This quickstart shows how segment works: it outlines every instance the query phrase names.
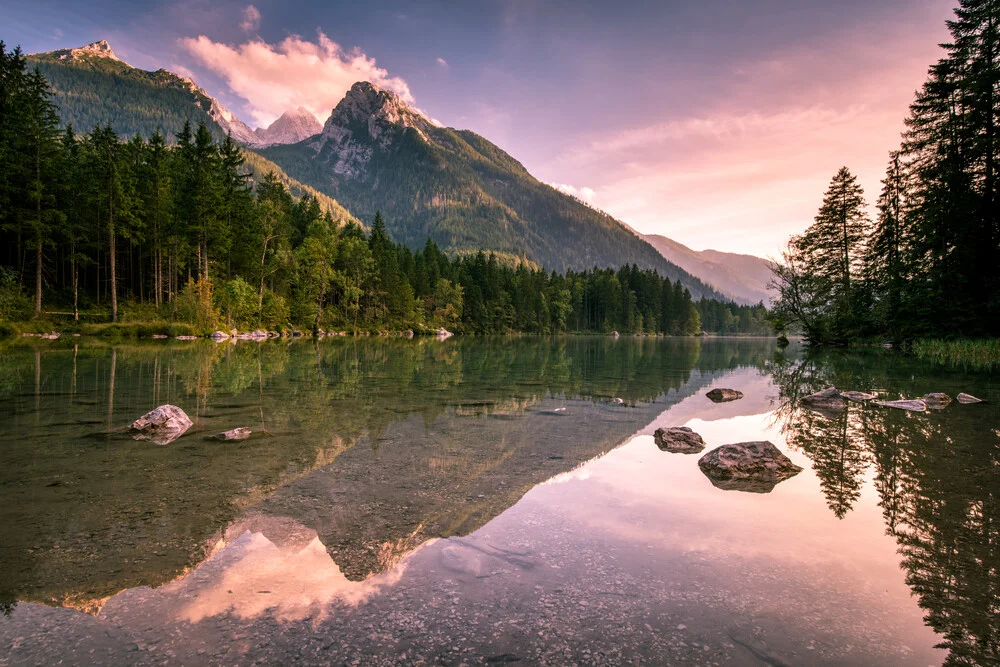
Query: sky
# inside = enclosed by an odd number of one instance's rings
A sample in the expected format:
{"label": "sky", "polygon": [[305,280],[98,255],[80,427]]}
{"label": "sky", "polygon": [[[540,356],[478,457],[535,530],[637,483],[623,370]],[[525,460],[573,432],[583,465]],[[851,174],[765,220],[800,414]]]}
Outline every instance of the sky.
{"label": "sky", "polygon": [[0,3],[0,39],[29,53],[78,46],[106,38],[120,58],[144,70],[164,67],[194,80],[252,126],[267,125],[285,110],[304,106],[322,122],[354,81],[367,80],[400,93],[409,102],[443,125],[476,131],[514,156],[536,177],[603,209],[641,232],[665,235],[698,250],[709,248],[776,258],[788,238],[810,224],[832,175],[844,164],[857,174],[871,203],[876,199],[890,151],[897,148],[908,106],[948,37],[945,21],[952,16],[954,2],[947,0],[731,0],[671,1],[508,0],[454,1],[153,0],[147,2],[34,0]]}

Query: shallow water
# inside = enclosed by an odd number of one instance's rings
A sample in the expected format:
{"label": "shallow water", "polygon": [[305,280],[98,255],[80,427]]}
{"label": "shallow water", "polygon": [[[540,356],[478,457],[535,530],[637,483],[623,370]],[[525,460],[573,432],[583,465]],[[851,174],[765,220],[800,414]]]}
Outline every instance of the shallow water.
{"label": "shallow water", "polygon": [[[798,345],[782,351],[767,340],[568,337],[548,339],[348,340],[224,344],[168,342],[117,346],[75,340],[17,341],[0,348],[0,602],[0,664],[152,664],[631,663],[896,665],[995,664],[1000,658],[1000,502],[1000,387],[990,374],[945,369],[879,350],[808,356]],[[657,427],[685,425],[702,434],[708,446],[768,439],[804,470],[766,493],[719,489],[699,470],[696,456],[659,451],[651,436]],[[844,413],[819,413],[801,407],[799,397],[830,384],[895,398],[966,391],[990,402],[919,414],[853,404]],[[163,446],[132,439],[126,428],[133,419],[163,402],[181,406],[196,424],[179,439]],[[704,396],[714,386],[740,389],[744,399],[715,405]],[[220,443],[210,436],[238,425],[254,429],[249,441]]]}

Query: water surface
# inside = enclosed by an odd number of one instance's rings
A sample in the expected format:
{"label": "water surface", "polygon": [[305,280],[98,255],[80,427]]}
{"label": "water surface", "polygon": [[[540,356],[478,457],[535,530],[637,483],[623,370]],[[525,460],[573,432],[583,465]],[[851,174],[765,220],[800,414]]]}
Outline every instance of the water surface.
{"label": "water surface", "polygon": [[[568,337],[551,339],[349,340],[225,344],[168,342],[114,346],[76,340],[13,342],[0,349],[0,595],[0,664],[80,664],[460,663],[936,664],[992,664],[998,660],[1000,439],[997,383],[988,375],[937,367],[881,351],[807,356],[798,346],[782,351],[767,340]],[[701,473],[695,456],[659,451],[651,436],[657,426],[691,426],[713,446],[768,439],[805,470],[765,494],[718,489]],[[991,402],[916,415],[858,404],[833,415],[804,409],[798,398],[830,384],[895,397],[966,391]],[[127,423],[162,402],[181,406],[196,423],[183,437],[163,447],[130,438]],[[746,398],[716,405],[704,396],[714,386],[740,389]],[[255,430],[247,441],[222,444],[210,436],[240,425]]]}

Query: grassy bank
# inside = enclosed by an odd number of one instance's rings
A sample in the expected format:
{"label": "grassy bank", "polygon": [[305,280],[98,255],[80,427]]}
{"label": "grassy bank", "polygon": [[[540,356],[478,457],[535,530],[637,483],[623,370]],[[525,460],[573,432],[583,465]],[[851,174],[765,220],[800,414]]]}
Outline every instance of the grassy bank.
{"label": "grassy bank", "polygon": [[952,366],[983,370],[991,370],[1000,367],[1000,339],[993,338],[972,340],[968,339],[944,340],[937,339],[921,340],[915,341],[912,345],[912,353],[919,358]]}

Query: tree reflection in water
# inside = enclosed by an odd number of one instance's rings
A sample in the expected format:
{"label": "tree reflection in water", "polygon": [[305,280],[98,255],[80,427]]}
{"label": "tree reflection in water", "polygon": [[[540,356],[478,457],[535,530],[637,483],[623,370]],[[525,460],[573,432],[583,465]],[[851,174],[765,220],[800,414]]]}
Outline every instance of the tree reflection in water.
{"label": "tree reflection in water", "polygon": [[849,402],[846,410],[830,413],[815,412],[802,405],[799,398],[826,387],[877,392],[891,398],[919,396],[931,391],[945,391],[954,395],[972,383],[989,386],[989,379],[971,374],[948,372],[892,354],[872,352],[814,354],[802,359],[790,359],[780,352],[764,366],[780,391],[776,413],[789,445],[810,457],[832,513],[843,519],[859,497],[866,474],[872,474],[888,532],[897,541],[907,582],[926,611],[925,621],[944,637],[940,647],[950,650],[947,665],[1000,664],[1000,440],[994,390],[993,405],[963,406],[954,403],[945,410],[918,414]]}

